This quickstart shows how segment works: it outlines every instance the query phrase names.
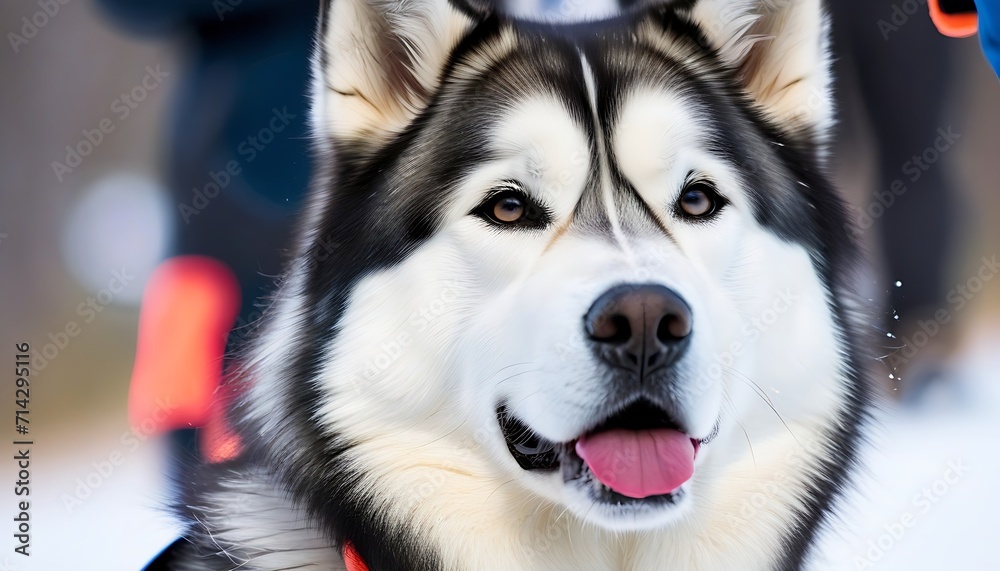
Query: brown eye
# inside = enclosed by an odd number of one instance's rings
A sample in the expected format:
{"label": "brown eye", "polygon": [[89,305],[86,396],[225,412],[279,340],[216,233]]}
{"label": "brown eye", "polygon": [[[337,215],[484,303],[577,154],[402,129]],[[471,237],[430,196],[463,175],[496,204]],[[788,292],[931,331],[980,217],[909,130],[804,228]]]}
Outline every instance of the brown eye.
{"label": "brown eye", "polygon": [[499,222],[504,223],[511,223],[518,222],[525,214],[526,210],[526,206],[520,198],[515,196],[505,196],[497,200],[493,207],[493,218]]}
{"label": "brown eye", "polygon": [[710,183],[701,181],[695,181],[687,185],[680,197],[677,204],[678,213],[690,218],[705,219],[716,213],[724,204],[723,200],[718,194]]}
{"label": "brown eye", "polygon": [[522,189],[516,181],[507,181],[492,193],[474,210],[470,214],[478,217],[495,227],[525,229],[540,229],[546,227],[550,221],[550,214],[545,207],[533,201]]}

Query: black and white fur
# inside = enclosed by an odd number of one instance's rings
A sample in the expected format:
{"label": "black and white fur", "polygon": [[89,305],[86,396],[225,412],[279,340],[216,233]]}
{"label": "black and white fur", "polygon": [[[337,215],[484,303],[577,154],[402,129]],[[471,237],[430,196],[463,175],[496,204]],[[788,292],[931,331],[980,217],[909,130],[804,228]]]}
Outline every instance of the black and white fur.
{"label": "black and white fur", "polygon": [[[855,258],[843,203],[826,179],[824,146],[832,124],[827,27],[821,0],[690,0],[637,6],[609,20],[568,24],[518,21],[482,4],[453,0],[333,0],[324,6],[317,44],[313,112],[317,170],[298,249],[245,364],[232,417],[247,448],[237,460],[192,470],[181,506],[189,528],[173,569],[343,569],[341,547],[349,541],[373,571],[792,570],[805,568],[815,539],[850,481],[870,403],[858,349],[861,329],[852,317],[848,275]],[[499,404],[543,440],[568,443],[608,414],[610,374],[593,356],[580,319],[601,292],[621,283],[661,283],[682,295],[693,311],[696,332],[665,399],[693,438],[704,439],[693,478],[670,503],[596,502],[586,482],[568,481],[557,471],[525,471],[509,453],[496,413]],[[473,213],[495,188],[514,185],[550,213],[544,228],[494,228]],[[710,221],[687,221],[674,210],[679,194],[692,179],[708,180],[729,203]]]}

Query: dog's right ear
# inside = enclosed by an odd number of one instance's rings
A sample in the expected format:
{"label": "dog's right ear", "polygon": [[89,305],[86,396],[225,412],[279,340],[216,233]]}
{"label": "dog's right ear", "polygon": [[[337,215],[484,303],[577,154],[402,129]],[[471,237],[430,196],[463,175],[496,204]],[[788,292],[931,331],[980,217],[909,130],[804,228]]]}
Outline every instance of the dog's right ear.
{"label": "dog's right ear", "polygon": [[477,24],[488,17],[491,11],[489,4],[479,0],[325,0],[321,18],[315,89],[313,96],[315,131],[318,136],[367,148],[378,147],[400,132],[423,110],[438,87],[441,75],[452,51]]}
{"label": "dog's right ear", "polygon": [[707,35],[708,42],[737,73],[743,87],[764,113],[794,134],[821,143],[826,141],[833,126],[833,98],[831,88],[831,57],[829,47],[829,23],[824,4],[827,0],[699,0],[685,3],[693,19]]}

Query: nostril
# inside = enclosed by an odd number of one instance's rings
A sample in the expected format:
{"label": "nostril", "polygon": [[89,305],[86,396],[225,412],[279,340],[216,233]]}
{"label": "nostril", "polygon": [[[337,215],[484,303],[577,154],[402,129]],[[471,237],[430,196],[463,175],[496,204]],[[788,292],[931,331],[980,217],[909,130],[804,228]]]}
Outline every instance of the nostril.
{"label": "nostril", "polygon": [[632,337],[631,325],[628,318],[623,315],[614,315],[611,320],[614,324],[615,328],[615,333],[605,339],[607,342],[622,343],[629,341]]}
{"label": "nostril", "polygon": [[656,333],[657,339],[664,343],[670,343],[687,337],[691,332],[691,320],[685,316],[672,314],[668,314],[661,319],[658,325]]}
{"label": "nostril", "polygon": [[605,343],[626,343],[631,339],[632,335],[630,322],[626,316],[619,314],[616,314],[593,321],[589,333],[592,339]]}

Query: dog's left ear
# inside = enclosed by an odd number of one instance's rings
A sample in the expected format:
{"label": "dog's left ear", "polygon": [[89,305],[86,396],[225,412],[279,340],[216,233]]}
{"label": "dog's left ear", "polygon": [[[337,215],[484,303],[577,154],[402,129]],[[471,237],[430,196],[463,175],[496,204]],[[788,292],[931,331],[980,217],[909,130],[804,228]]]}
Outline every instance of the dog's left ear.
{"label": "dog's left ear", "polygon": [[822,0],[696,0],[690,12],[693,19],[703,30],[711,44],[729,64],[737,69],[743,86],[765,113],[785,128],[813,139],[823,140],[832,125],[833,115],[829,45],[829,22]]}
{"label": "dog's left ear", "polygon": [[477,23],[488,17],[492,7],[484,0],[323,0],[315,74],[317,78],[312,101],[317,135],[364,148],[378,147],[403,130],[426,106],[437,89],[443,71],[452,51]]}

